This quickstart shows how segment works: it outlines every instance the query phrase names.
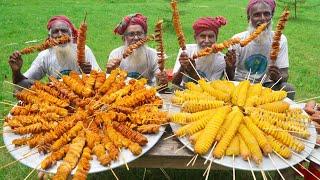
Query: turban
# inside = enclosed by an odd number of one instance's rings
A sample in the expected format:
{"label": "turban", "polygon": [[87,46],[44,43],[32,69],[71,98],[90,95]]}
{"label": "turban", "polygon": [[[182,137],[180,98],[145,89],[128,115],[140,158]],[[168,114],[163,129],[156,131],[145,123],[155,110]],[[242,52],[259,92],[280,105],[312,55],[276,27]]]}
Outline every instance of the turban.
{"label": "turban", "polygon": [[219,29],[222,25],[226,25],[227,21],[224,17],[220,16],[214,18],[212,17],[207,17],[199,18],[193,25],[193,27],[195,35],[197,35],[203,31],[209,30],[214,31],[215,34],[218,35],[218,31]]}
{"label": "turban", "polygon": [[47,30],[50,30],[51,29],[53,24],[57,22],[62,22],[66,24],[67,24],[67,26],[71,29],[73,38],[75,42],[78,36],[78,32],[77,30],[71,22],[68,17],[64,16],[54,16],[48,21],[47,26]]}
{"label": "turban", "polygon": [[249,14],[252,8],[255,4],[263,2],[269,5],[272,11],[272,15],[273,14],[276,6],[276,4],[274,0],[250,0],[247,7],[247,15],[249,18]]}
{"label": "turban", "polygon": [[117,26],[114,30],[115,35],[116,34],[123,35],[126,30],[127,29],[129,25],[140,25],[143,29],[146,34],[147,32],[147,17],[146,17],[139,13],[135,13],[137,14],[132,14],[125,17],[122,20]]}

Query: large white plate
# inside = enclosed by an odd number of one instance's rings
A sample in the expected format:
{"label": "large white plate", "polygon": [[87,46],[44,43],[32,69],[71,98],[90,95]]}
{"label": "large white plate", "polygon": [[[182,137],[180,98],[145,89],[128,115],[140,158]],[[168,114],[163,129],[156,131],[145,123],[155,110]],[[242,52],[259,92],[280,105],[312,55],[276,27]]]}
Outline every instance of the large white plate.
{"label": "large white plate", "polygon": [[[50,173],[56,173],[58,167],[62,161],[58,161],[57,164],[46,170],[41,169],[40,164],[43,159],[50,154],[41,154],[37,153],[26,158],[22,159],[27,154],[33,154],[33,152],[36,152],[36,149],[31,149],[27,146],[21,148],[17,148],[13,146],[11,142],[15,139],[21,138],[22,136],[11,133],[3,133],[3,139],[6,146],[8,150],[13,157],[18,160],[23,164],[31,168],[33,168]],[[101,165],[96,156],[92,155],[92,160],[90,161],[91,167],[89,173],[95,173],[111,169],[116,168],[132,161],[133,161],[141,156],[151,149],[159,140],[164,133],[165,127],[161,126],[159,133],[155,134],[143,134],[148,138],[148,143],[142,147],[142,151],[140,155],[136,156],[131,153],[130,150],[122,148],[119,156],[117,161],[112,161],[110,166],[105,166]],[[10,132],[11,128],[7,126],[3,128],[5,132]],[[74,168],[71,174],[75,174],[76,168]],[[128,77],[125,82],[127,83],[131,78]],[[147,88],[150,88],[150,86],[146,85]],[[105,75],[108,77],[110,74]],[[158,92],[156,96],[159,96]]]}
{"label": "large white plate", "polygon": [[[274,153],[271,154],[272,159],[275,161],[276,168],[273,164],[269,157],[264,157],[262,162],[260,166],[257,166],[251,159],[252,168],[250,167],[248,162],[244,160],[243,160],[241,156],[235,157],[235,161],[234,166],[237,169],[245,170],[249,170],[260,171],[261,169],[266,171],[270,171],[278,169],[284,169],[290,167],[290,165],[294,165],[302,161],[308,157],[313,150],[317,135],[316,130],[314,126],[307,128],[310,132],[311,135],[308,140],[309,141],[313,143],[303,142],[301,142],[305,144],[305,149],[302,153],[298,154],[301,156],[294,155],[293,153],[291,158],[286,161],[290,164],[288,164],[280,158]],[[225,156],[221,159],[214,159],[213,162],[227,167],[233,168],[233,160],[231,156]],[[188,148],[192,151],[194,152],[194,149],[187,137],[178,137],[179,140]],[[173,132],[177,131],[181,126],[181,125],[174,123],[170,123],[171,129],[172,127]],[[287,98],[284,100],[289,103],[290,103],[290,107],[299,107],[299,105]],[[172,106],[170,109],[171,112],[180,112],[180,108],[176,107],[177,106]],[[212,159],[212,155],[209,155],[209,151],[206,155],[202,156],[204,158],[209,160]],[[318,153],[318,157],[320,157]]]}
{"label": "large white plate", "polygon": [[[3,139],[5,144],[8,150],[13,157],[18,160],[23,164],[31,168],[35,168],[39,170],[44,171],[51,173],[55,173],[59,164],[63,161],[60,161],[52,167],[46,170],[41,169],[40,166],[41,161],[49,154],[44,155],[37,153],[26,158],[22,159],[26,153],[32,154],[37,149],[32,149],[32,153],[29,153],[31,150],[29,147],[17,148],[11,145],[12,140],[22,137],[13,133],[3,133]],[[164,131],[164,127],[161,127],[159,133],[150,135],[145,135],[148,139],[148,143],[142,147],[142,152],[139,156],[135,156],[127,149],[122,149],[117,161],[112,161],[110,166],[102,166],[94,154],[93,158],[90,162],[91,166],[89,173],[94,173],[98,172],[105,171],[111,168],[115,168],[124,165],[125,163],[123,160],[124,158],[127,164],[128,163],[138,158],[144,154],[154,146],[162,136]],[[4,131],[7,132],[11,130],[9,126],[4,127]],[[75,171],[76,167],[72,172],[72,175]]]}

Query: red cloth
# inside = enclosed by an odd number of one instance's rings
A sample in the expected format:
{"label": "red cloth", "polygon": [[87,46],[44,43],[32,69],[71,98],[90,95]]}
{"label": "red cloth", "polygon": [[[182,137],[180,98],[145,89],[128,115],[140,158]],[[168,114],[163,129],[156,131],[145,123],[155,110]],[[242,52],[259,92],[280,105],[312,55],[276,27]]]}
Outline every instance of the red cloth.
{"label": "red cloth", "polygon": [[196,21],[194,22],[193,27],[195,35],[197,35],[203,31],[210,30],[214,31],[217,37],[219,29],[222,25],[226,25],[227,23],[227,21],[224,17],[220,16],[219,16],[214,18],[212,17],[206,17],[200,18]]}
{"label": "red cloth", "polygon": [[123,35],[126,30],[127,29],[129,25],[140,25],[143,29],[146,34],[147,32],[147,17],[146,17],[139,13],[135,13],[137,14],[132,14],[124,17],[120,23],[117,26],[114,30],[115,35],[116,34]]}
{"label": "red cloth", "polygon": [[252,7],[256,4],[262,2],[263,2],[269,5],[272,11],[272,15],[273,14],[276,6],[276,4],[274,0],[249,0],[249,2],[247,6],[247,14],[249,18],[249,12],[250,12]]}
{"label": "red cloth", "polygon": [[53,24],[55,24],[57,22],[62,22],[68,25],[69,28],[71,29],[73,38],[75,42],[78,36],[78,32],[77,30],[71,22],[69,18],[65,16],[62,15],[58,16],[54,16],[48,21],[47,26],[47,30],[50,30]]}

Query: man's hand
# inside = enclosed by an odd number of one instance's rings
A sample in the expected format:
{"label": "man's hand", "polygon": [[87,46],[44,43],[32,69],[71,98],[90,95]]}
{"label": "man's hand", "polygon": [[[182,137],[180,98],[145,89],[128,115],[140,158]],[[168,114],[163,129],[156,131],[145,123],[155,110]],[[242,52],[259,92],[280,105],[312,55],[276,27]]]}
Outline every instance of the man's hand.
{"label": "man's hand", "polygon": [[194,63],[192,64],[195,65],[195,62],[188,57],[187,53],[183,52],[182,52],[179,58],[179,63],[180,61],[181,67],[183,67],[184,69],[188,69],[193,67],[191,65],[190,62]]}
{"label": "man's hand", "polygon": [[13,73],[17,73],[20,72],[23,62],[22,57],[21,59],[21,55],[19,51],[14,52],[9,58],[9,61],[8,62],[11,68]]}
{"label": "man's hand", "polygon": [[92,67],[92,66],[89,62],[85,62],[81,64],[80,63],[80,67],[82,71],[86,74],[90,74]]}
{"label": "man's hand", "polygon": [[110,59],[107,64],[106,66],[107,72],[110,72],[118,67],[119,67],[120,63],[121,63],[121,59],[119,58],[115,58],[117,59]]}
{"label": "man's hand", "polygon": [[279,68],[277,66],[273,65],[271,65],[270,67],[269,65],[268,71],[269,79],[275,82],[279,80],[282,76],[282,75]]}
{"label": "man's hand", "polygon": [[155,75],[158,81],[158,84],[163,85],[168,84],[168,77],[166,71],[162,71],[164,72],[157,72]]}
{"label": "man's hand", "polygon": [[236,53],[234,49],[230,50],[229,49],[225,56],[224,59],[225,57],[226,67],[229,68],[233,68],[235,67],[236,59]]}

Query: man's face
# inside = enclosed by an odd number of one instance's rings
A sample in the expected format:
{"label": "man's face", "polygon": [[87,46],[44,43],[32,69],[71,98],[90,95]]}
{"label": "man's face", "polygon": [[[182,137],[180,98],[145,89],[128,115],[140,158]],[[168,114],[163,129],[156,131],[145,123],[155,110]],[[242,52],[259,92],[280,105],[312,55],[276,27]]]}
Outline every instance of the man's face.
{"label": "man's face", "polygon": [[250,12],[249,13],[250,20],[253,27],[255,28],[259,25],[261,24],[270,22],[270,21],[272,17],[272,11],[271,7],[267,4],[263,2],[259,2],[252,7]]}
{"label": "man's face", "polygon": [[69,35],[67,36],[71,37],[71,30],[67,24],[63,22],[57,22],[53,24],[49,32],[49,36],[52,38],[56,38],[61,36],[64,35]]}
{"label": "man's face", "polygon": [[211,47],[214,42],[215,44],[216,40],[216,36],[214,32],[215,31],[207,30],[206,31],[202,31],[202,32],[195,36],[196,43],[202,48]]}
{"label": "man's face", "polygon": [[125,42],[126,45],[130,45],[135,43],[140,40],[146,37],[146,35],[143,29],[140,25],[129,25],[124,34],[124,38]]}

